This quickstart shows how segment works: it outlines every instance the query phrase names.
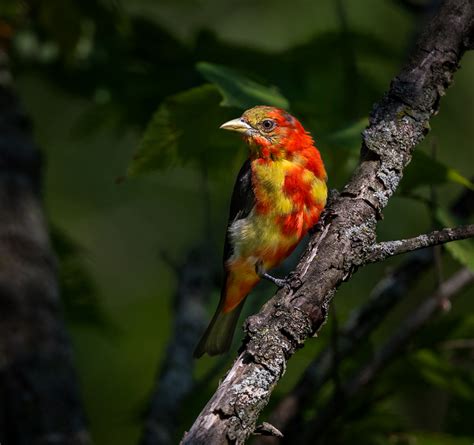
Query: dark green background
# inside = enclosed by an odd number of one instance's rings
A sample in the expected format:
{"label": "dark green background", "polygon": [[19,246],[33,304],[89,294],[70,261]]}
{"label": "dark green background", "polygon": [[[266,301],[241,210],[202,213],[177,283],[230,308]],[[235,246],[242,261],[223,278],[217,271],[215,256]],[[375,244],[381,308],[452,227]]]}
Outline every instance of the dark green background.
{"label": "dark green background", "polygon": [[[340,187],[348,177],[358,154],[360,125],[401,67],[424,18],[406,10],[397,1],[270,0],[108,1],[50,0],[37,3],[37,13],[27,18],[20,2],[6,2],[0,12],[15,24],[12,61],[17,89],[34,124],[34,134],[45,155],[44,197],[47,213],[56,230],[80,245],[79,266],[90,276],[85,293],[78,296],[85,314],[66,310],[91,430],[96,444],[135,444],[141,428],[141,418],[170,334],[172,297],[178,277],[160,257],[163,252],[178,262],[201,236],[204,224],[202,168],[178,158],[174,165],[116,183],[117,177],[124,176],[147,123],[164,98],[207,82],[194,66],[201,60],[234,68],[263,85],[275,85],[291,105],[291,110],[310,129],[327,164],[330,188]],[[418,436],[418,444],[467,444],[474,436],[474,427],[467,427],[474,405],[474,381],[472,364],[462,363],[469,370],[464,396],[449,387],[441,389],[421,371],[414,351],[381,376],[380,386],[390,389],[390,396],[374,408],[391,421],[375,421],[382,432],[374,443],[397,443],[405,437]],[[437,159],[470,178],[474,161],[474,54],[467,54],[447,96],[442,101],[440,114],[432,120],[432,132],[420,148],[430,155],[435,145]],[[232,182],[246,151],[236,136],[220,133],[216,125],[208,137],[224,143],[198,146],[199,160],[208,166],[213,246],[221,251]],[[432,229],[428,208],[416,201],[399,196],[392,199],[379,226],[380,240],[408,237]],[[363,269],[338,291],[336,302],[340,322],[364,300],[385,271],[402,259],[396,259]],[[273,401],[289,390],[318,348],[327,342],[329,329],[327,325],[319,339],[310,341],[291,360],[286,374],[274,392]],[[401,318],[436,286],[433,273],[429,273],[371,340],[376,344],[386,337]],[[218,376],[189,399],[182,417],[182,429],[187,428],[214,390]],[[467,318],[474,307],[472,288],[464,292],[445,319]],[[449,181],[437,187],[440,206],[446,207],[462,188]],[[219,107],[213,115],[219,123],[240,115],[242,109]],[[215,361],[206,357],[198,362],[195,376],[200,377]],[[443,263],[446,276],[460,266],[448,257]],[[194,120],[185,113],[180,125],[193,131]],[[272,287],[264,284],[258,297],[263,301],[272,294]],[[414,191],[428,197],[428,187],[423,185]],[[347,138],[337,136],[347,128],[354,127]],[[457,421],[450,418],[449,412],[460,411]],[[192,109],[192,113],[207,114],[208,109]],[[472,336],[474,318],[467,320]]]}

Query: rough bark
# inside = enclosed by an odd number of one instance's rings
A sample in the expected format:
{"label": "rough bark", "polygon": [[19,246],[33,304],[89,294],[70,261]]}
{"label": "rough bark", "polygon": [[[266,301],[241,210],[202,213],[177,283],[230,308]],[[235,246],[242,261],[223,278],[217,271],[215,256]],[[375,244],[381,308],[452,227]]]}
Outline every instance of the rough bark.
{"label": "rough bark", "polygon": [[364,259],[364,263],[375,262],[380,262],[392,256],[398,255],[416,250],[439,245],[447,242],[474,237],[474,225],[467,225],[453,228],[446,228],[412,238],[393,241],[381,242],[376,244],[371,247],[369,252]]}
{"label": "rough bark", "polygon": [[73,363],[71,345],[62,321],[54,255],[49,242],[48,231],[40,199],[40,183],[41,165],[39,151],[32,141],[30,126],[11,87],[6,54],[0,47],[0,289],[0,443],[7,445],[66,444],[82,445],[90,443],[78,389]]}
{"label": "rough bark", "polygon": [[307,338],[316,334],[326,319],[330,302],[340,284],[348,280],[358,267],[364,265],[367,254],[375,243],[375,228],[384,208],[400,182],[404,169],[411,159],[412,151],[428,132],[429,120],[437,111],[441,97],[450,84],[464,52],[472,44],[473,22],[472,2],[468,0],[446,0],[422,34],[409,61],[392,83],[389,91],[374,108],[368,128],[364,131],[360,163],[352,178],[337,198],[330,203],[306,251],[289,280],[289,285],[278,291],[274,298],[267,302],[259,313],[249,318],[246,323],[246,338],[241,353],[213,396],[183,439],[183,444],[200,444],[243,443],[254,430],[259,414],[267,403],[272,391],[285,370],[287,361]]}
{"label": "rough bark", "polygon": [[[338,333],[337,342],[337,361],[341,362],[359,348],[401,300],[408,295],[410,290],[419,280],[425,271],[432,267],[435,257],[432,249],[422,249],[407,255],[405,259],[377,283],[364,305],[353,310],[347,321]],[[292,436],[301,434],[303,419],[302,415],[304,410],[317,394],[319,390],[331,377],[333,373],[334,351],[330,343],[317,356],[306,369],[302,376],[289,393],[284,396],[274,408],[268,419],[270,424],[274,425],[278,430],[284,433],[285,442],[291,442]],[[474,191],[465,189],[451,207],[451,213],[460,219],[467,219],[474,211]],[[261,437],[254,441],[254,445],[274,445],[283,442],[279,437]]]}
{"label": "rough bark", "polygon": [[[413,284],[417,282],[419,278],[433,263],[433,255],[431,250],[425,249],[414,253],[404,262],[380,281],[373,290],[367,302],[361,307],[354,310],[338,334],[337,360],[341,361],[352,354],[380,324],[409,291]],[[273,425],[284,434],[285,440],[301,433],[304,409],[314,398],[322,386],[331,378],[334,368],[334,350],[329,344],[311,363],[306,369],[303,375],[294,387],[276,406],[268,419],[269,423]],[[255,445],[267,445],[283,443],[283,441],[275,437],[262,437],[255,440]]]}

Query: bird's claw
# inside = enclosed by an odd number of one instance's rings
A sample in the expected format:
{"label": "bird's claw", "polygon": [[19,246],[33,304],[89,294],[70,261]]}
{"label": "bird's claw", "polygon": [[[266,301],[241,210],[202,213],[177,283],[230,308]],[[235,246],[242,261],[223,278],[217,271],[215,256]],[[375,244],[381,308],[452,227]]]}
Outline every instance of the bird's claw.
{"label": "bird's claw", "polygon": [[265,279],[275,284],[278,288],[282,288],[288,284],[288,281],[285,279],[278,278],[274,277],[267,273],[262,273],[260,276]]}
{"label": "bird's claw", "polygon": [[266,272],[265,271],[263,267],[262,261],[258,261],[255,266],[255,269],[257,274],[260,278],[265,279],[271,282],[277,286],[277,287],[281,288],[288,284],[288,282],[286,279],[282,279],[274,277]]}

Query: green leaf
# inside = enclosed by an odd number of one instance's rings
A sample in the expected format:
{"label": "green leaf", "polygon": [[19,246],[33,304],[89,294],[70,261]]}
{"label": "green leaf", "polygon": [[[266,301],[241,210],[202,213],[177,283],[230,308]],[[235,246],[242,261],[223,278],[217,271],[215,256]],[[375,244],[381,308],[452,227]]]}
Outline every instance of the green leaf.
{"label": "green leaf", "polygon": [[438,185],[450,182],[458,184],[470,189],[474,191],[474,184],[455,169],[439,161],[434,159],[422,151],[415,151],[411,162],[405,171],[401,187],[402,191],[406,193],[418,187],[426,185]]}
{"label": "green leaf", "polygon": [[[468,267],[470,270],[474,271],[474,243],[472,239],[465,240],[449,242],[445,244],[446,249],[454,259],[464,266]],[[457,222],[444,209],[438,208],[436,214],[436,218],[442,226],[452,227],[457,225]]]}
{"label": "green leaf", "polygon": [[203,77],[218,88],[223,97],[221,104],[223,106],[247,109],[257,105],[269,105],[287,109],[289,108],[289,101],[274,87],[266,87],[246,77],[232,69],[222,66],[205,62],[199,62],[196,67]]}
{"label": "green leaf", "polygon": [[234,135],[228,135],[218,129],[221,124],[232,117],[236,117],[234,113],[219,106],[221,95],[215,86],[206,84],[199,87],[193,88],[169,97],[161,104],[148,124],[138,147],[137,153],[130,165],[128,171],[128,176],[134,176],[147,172],[166,169],[173,166],[190,164],[202,168],[212,173],[232,163],[242,152],[238,150],[239,144]]}

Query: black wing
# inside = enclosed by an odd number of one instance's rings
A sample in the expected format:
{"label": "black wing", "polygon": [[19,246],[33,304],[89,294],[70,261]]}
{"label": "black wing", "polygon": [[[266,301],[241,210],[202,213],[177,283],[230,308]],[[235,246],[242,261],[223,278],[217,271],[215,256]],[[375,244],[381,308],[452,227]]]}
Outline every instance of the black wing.
{"label": "black wing", "polygon": [[[222,353],[228,350],[230,346],[235,328],[238,322],[239,316],[245,300],[244,297],[237,307],[227,314],[222,311],[226,296],[226,279],[224,279],[221,294],[220,301],[212,320],[194,352],[194,357],[199,357],[206,352],[210,355],[214,355]],[[229,232],[229,228],[236,220],[243,219],[248,216],[255,204],[255,197],[252,185],[251,176],[251,165],[249,159],[243,165],[239,172],[233,191],[231,201],[229,219],[227,227],[224,249],[224,265],[228,258],[232,256],[233,250],[230,240]],[[224,273],[227,274],[226,268],[224,266]]]}
{"label": "black wing", "polygon": [[251,166],[250,161],[248,158],[241,168],[237,177],[234,187],[231,200],[229,217],[226,234],[224,249],[224,263],[232,256],[233,250],[230,240],[229,233],[229,228],[234,221],[245,218],[248,216],[255,204],[255,196],[252,184],[251,175]]}

